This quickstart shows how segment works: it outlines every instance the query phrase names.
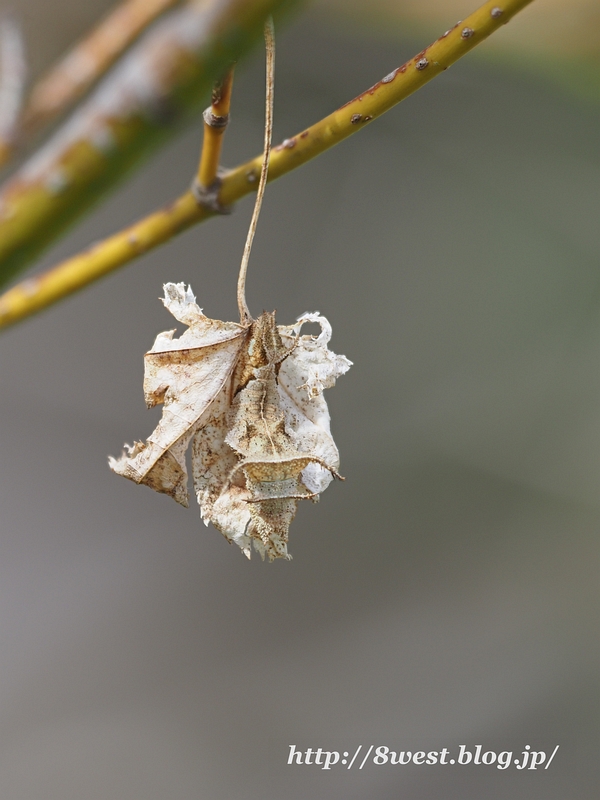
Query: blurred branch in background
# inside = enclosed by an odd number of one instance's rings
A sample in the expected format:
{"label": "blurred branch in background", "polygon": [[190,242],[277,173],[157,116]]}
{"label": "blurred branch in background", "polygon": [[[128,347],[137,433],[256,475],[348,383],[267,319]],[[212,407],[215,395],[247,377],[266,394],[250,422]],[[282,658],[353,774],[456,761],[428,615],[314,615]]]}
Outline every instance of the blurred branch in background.
{"label": "blurred branch in background", "polygon": [[142,32],[164,12],[181,2],[181,0],[125,0],[113,9],[86,37],[79,42],[45,75],[34,86],[22,114],[21,131],[27,137],[35,133],[44,125],[66,111],[92,87]]}
{"label": "blurred branch in background", "polygon": [[[301,165],[353,134],[433,79],[510,19],[533,0],[504,0],[501,7],[495,2],[487,2],[462,22],[447,31],[432,44],[370,88],[325,118],[274,148],[270,159],[269,180],[273,180]],[[46,307],[103,276],[171,238],[177,233],[213,215],[215,211],[199,204],[190,189],[172,204],[71,258],[49,271],[19,284],[0,297],[0,327],[6,327]],[[223,175],[217,202],[225,208],[256,188],[261,169],[262,154]]]}
{"label": "blurred branch in background", "polygon": [[18,137],[18,131],[27,75],[25,48],[20,28],[16,20],[11,16],[7,15],[0,19],[0,167],[9,158]]}
{"label": "blurred branch in background", "polygon": [[48,143],[9,179],[0,191],[0,286],[25,267],[125,174],[127,170],[174,130],[174,124],[196,109],[204,101],[215,77],[221,74],[262,36],[262,27],[266,15],[294,6],[295,0],[197,0],[172,11],[136,43],[67,122],[57,130]]}

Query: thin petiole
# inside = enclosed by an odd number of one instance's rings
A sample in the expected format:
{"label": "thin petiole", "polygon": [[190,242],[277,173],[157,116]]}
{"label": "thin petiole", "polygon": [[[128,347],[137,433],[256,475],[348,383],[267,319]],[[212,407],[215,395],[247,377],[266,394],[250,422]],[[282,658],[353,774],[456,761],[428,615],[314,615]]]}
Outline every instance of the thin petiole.
{"label": "thin petiole", "polygon": [[273,21],[270,16],[265,24],[266,64],[266,98],[265,121],[264,150],[260,177],[255,204],[248,232],[239,273],[237,289],[237,298],[241,325],[248,325],[253,321],[247,305],[245,294],[245,287],[248,263],[267,180],[272,137],[273,117],[274,73],[275,47]]}

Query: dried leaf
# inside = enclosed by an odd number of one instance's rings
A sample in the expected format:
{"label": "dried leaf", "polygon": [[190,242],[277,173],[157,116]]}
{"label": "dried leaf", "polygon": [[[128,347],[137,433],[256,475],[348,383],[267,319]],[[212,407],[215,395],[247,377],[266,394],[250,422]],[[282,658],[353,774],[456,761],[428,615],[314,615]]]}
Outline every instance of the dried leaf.
{"label": "dried leaf", "polygon": [[[179,339],[173,339],[173,330],[159,335],[145,359],[144,393],[149,406],[164,402],[162,420],[145,444],[135,442],[119,460],[109,459],[110,467],[117,473],[168,494],[184,505],[188,504],[185,452],[191,440],[194,487],[205,524],[211,522],[231,542],[235,542],[249,558],[252,544],[263,558],[289,557],[287,550],[288,532],[299,499],[315,500],[337,474],[339,455],[330,432],[330,419],[322,391],[334,385],[336,378],[347,371],[352,363],[327,349],[332,330],[326,319],[316,314],[305,314],[293,327],[276,326],[275,315],[266,312],[247,326],[207,319],[196,305],[194,295],[181,284],[166,284],[164,304],[178,320],[190,326]],[[322,327],[319,337],[299,335],[304,322],[317,322]]]}

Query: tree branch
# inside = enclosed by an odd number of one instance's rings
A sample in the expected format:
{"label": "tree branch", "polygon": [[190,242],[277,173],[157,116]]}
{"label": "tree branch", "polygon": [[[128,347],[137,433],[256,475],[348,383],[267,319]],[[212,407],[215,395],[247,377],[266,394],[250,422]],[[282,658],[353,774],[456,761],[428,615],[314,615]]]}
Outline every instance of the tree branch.
{"label": "tree branch", "polygon": [[[284,141],[272,151],[269,167],[269,181],[273,180],[301,165],[354,133],[420,88],[477,45],[533,0],[500,0],[500,2],[487,2],[471,15],[403,65],[392,72],[372,87],[327,117],[293,137]],[[125,230],[110,237],[91,249],[72,258],[44,274],[18,285],[0,297],[0,327],[5,327],[44,308],[130,261],[167,240],[177,233],[215,214],[197,204],[190,190],[168,207],[158,211]],[[262,160],[260,156],[232,170],[224,176],[219,199],[224,206],[255,190]]]}

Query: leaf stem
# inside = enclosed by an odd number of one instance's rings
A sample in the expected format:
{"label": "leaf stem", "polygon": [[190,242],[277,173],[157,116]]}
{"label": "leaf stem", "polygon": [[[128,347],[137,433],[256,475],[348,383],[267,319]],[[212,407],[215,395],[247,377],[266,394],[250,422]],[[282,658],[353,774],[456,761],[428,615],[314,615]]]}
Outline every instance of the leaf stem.
{"label": "leaf stem", "polygon": [[268,175],[272,136],[273,120],[274,77],[275,61],[275,44],[273,20],[270,16],[266,21],[264,30],[266,49],[266,91],[265,114],[264,149],[262,159],[260,177],[255,204],[243,253],[239,274],[237,290],[237,298],[241,325],[247,325],[253,320],[247,305],[245,294],[245,287],[248,263],[262,203]]}
{"label": "leaf stem", "polygon": [[[485,4],[403,65],[392,72],[372,87],[322,120],[274,148],[269,159],[269,182],[298,167],[354,133],[420,88],[472,49],[529,4],[533,0],[497,0]],[[0,327],[6,327],[46,307],[114,270],[169,239],[177,233],[213,215],[212,211],[198,205],[190,190],[172,204],[37,277],[25,281],[6,292],[0,299]],[[219,199],[222,205],[227,206],[254,190],[262,167],[262,154],[227,173],[223,178]]]}

